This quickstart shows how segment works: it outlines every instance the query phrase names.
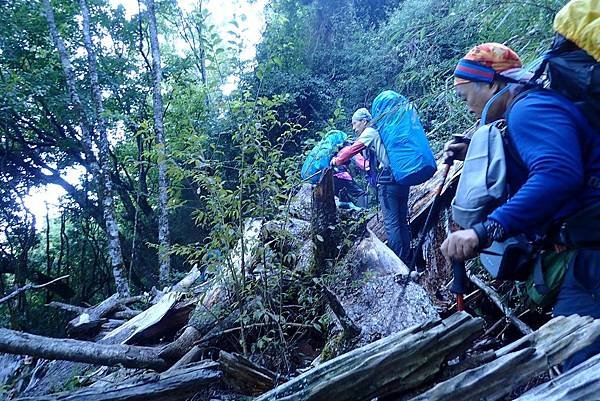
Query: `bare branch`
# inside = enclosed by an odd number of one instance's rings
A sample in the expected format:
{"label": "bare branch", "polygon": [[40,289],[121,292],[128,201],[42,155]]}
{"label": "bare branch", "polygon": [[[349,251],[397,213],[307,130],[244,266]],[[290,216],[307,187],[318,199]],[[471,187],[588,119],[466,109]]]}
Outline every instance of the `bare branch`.
{"label": "bare branch", "polygon": [[28,284],[23,287],[19,288],[8,295],[0,299],[0,304],[6,302],[24,292],[30,290],[35,290],[43,288],[54,283],[58,281],[69,277],[69,275],[64,275],[48,282],[43,284],[39,285]]}

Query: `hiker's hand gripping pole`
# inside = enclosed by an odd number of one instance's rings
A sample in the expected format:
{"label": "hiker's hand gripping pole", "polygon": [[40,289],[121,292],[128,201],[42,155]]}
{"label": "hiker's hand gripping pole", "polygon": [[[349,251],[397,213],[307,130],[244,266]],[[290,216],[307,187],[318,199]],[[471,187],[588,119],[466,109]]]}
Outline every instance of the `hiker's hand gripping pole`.
{"label": "hiker's hand gripping pole", "polygon": [[444,147],[444,163],[451,165],[454,160],[464,160],[468,147],[470,140],[465,134],[454,134],[452,140],[446,143]]}

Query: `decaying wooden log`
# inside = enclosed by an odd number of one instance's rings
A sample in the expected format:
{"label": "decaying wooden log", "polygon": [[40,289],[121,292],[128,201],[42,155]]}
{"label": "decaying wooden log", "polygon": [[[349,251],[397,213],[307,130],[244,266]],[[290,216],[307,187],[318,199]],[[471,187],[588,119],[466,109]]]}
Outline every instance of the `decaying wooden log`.
{"label": "decaying wooden log", "polygon": [[137,334],[159,322],[175,304],[181,295],[180,293],[172,292],[161,297],[159,301],[146,310],[104,336],[101,342],[121,343],[125,343],[132,339]]}
{"label": "decaying wooden log", "polygon": [[580,364],[568,371],[546,383],[538,386],[530,390],[514,401],[562,401],[566,400],[573,401],[585,401],[597,399],[600,392],[600,354]]}
{"label": "decaying wooden log", "polygon": [[483,328],[483,319],[474,318],[464,312],[460,312],[442,321],[438,320],[427,325],[415,326],[354,350],[328,361],[257,398],[256,401],[277,400],[312,400],[367,400],[380,396],[397,393],[415,388],[429,380],[439,372],[444,361],[465,349],[473,338]]}
{"label": "decaying wooden log", "polygon": [[114,294],[94,307],[89,308],[83,313],[69,322],[67,326],[67,331],[70,336],[78,338],[93,336],[99,329],[102,324],[107,320],[103,319],[123,306],[143,299],[143,296],[119,298],[118,294]]}
{"label": "decaying wooden log", "polygon": [[198,269],[197,265],[194,265],[190,271],[186,275],[186,276],[173,286],[171,290],[173,292],[180,292],[185,291],[191,287],[202,275],[200,269]]}
{"label": "decaying wooden log", "polygon": [[73,392],[47,395],[43,396],[19,398],[18,401],[131,401],[135,400],[160,401],[182,401],[187,399],[203,389],[208,385],[218,380],[221,376],[218,362],[206,361],[184,367],[180,369],[159,374],[149,374],[144,377],[111,386],[106,386],[99,388],[90,387]]}
{"label": "decaying wooden log", "polygon": [[202,336],[201,332],[193,326],[187,326],[179,337],[174,341],[164,346],[159,352],[159,357],[169,360],[177,360],[183,357],[194,345]]}
{"label": "decaying wooden log", "polygon": [[260,219],[250,219],[245,222],[243,238],[244,245],[242,253],[242,239],[240,239],[229,256],[229,268],[224,268],[223,275],[207,284],[207,288],[194,310],[187,326],[177,339],[163,347],[160,352],[161,357],[171,361],[176,361],[182,357],[199,341],[213,329],[222,330],[227,329],[221,323],[226,322],[230,327],[233,323],[232,319],[228,319],[232,314],[228,300],[228,291],[232,284],[233,280],[232,274],[239,274],[242,270],[242,265],[248,271],[255,258],[260,241],[260,235],[264,222]]}
{"label": "decaying wooden log", "polygon": [[105,321],[101,326],[101,332],[105,332],[107,333],[117,328],[123,324],[125,323],[125,321],[120,319],[106,319],[106,323]]}
{"label": "decaying wooden log", "polygon": [[198,345],[194,345],[187,353],[168,369],[170,370],[175,370],[180,368],[191,363],[199,361],[203,358],[204,349]]}
{"label": "decaying wooden log", "polygon": [[127,308],[123,309],[125,310],[116,311],[113,315],[115,319],[119,319],[128,320],[133,318],[143,312],[140,310],[134,310]]}
{"label": "decaying wooden log", "polygon": [[160,356],[168,360],[175,361],[182,357],[199,341],[212,330],[223,325],[219,324],[225,320],[229,324],[227,317],[233,314],[231,310],[226,309],[227,303],[227,291],[224,282],[214,282],[204,295],[196,305],[188,324],[180,335],[172,342],[164,346],[160,352]]}
{"label": "decaying wooden log", "polygon": [[160,356],[168,360],[175,361],[182,357],[199,341],[212,330],[216,328],[223,328],[222,322],[226,321],[229,326],[228,316],[232,314],[231,310],[227,309],[227,291],[226,284],[222,281],[213,282],[208,290],[196,305],[188,324],[180,335],[172,342],[164,346],[160,352]]}
{"label": "decaying wooden log", "polygon": [[339,252],[338,246],[339,236],[337,209],[334,196],[333,175],[333,171],[329,168],[322,176],[317,186],[313,189],[312,198],[312,211],[311,218],[312,240],[315,246],[313,264],[310,270],[310,274],[314,277],[318,277],[329,269]]}
{"label": "decaying wooden log", "polygon": [[82,314],[86,312],[87,308],[79,306],[64,303],[56,301],[53,301],[49,303],[45,306],[53,307],[59,309],[65,310],[71,312]]}
{"label": "decaying wooden log", "polygon": [[[182,328],[189,313],[190,305],[177,303],[166,312],[159,324],[152,324],[152,320],[161,315],[159,309],[165,310],[166,303],[171,303],[173,295],[168,297],[144,312],[144,315],[129,323],[123,328],[119,327],[113,330],[112,334],[101,332],[96,336],[97,341],[103,344],[117,344],[123,340],[132,341],[157,335],[164,330],[173,330],[171,324],[177,324]],[[40,360],[36,369],[40,374],[33,377],[25,393],[33,395],[46,394],[51,388],[62,385],[76,375],[81,374],[92,366],[88,364],[59,360],[52,361]],[[78,312],[77,307],[73,308],[67,304],[53,305],[53,306]],[[126,304],[121,304],[117,310],[126,308]],[[144,320],[147,316],[151,317],[145,326]],[[161,299],[165,295],[161,293],[156,299]]]}
{"label": "decaying wooden log", "polygon": [[253,363],[243,356],[236,354],[228,353],[224,351],[220,351],[219,358],[219,362],[224,375],[225,382],[238,392],[242,394],[251,395],[259,395],[273,388],[277,381],[277,375],[270,371]]}
{"label": "decaying wooden log", "polygon": [[198,302],[198,297],[192,298],[176,302],[165,314],[160,321],[143,329],[136,332],[127,342],[131,344],[137,344],[141,345],[150,344],[154,344],[160,341],[164,337],[168,337],[173,335],[186,326],[189,320],[190,315]]}
{"label": "decaying wooden log", "polygon": [[0,329],[0,352],[22,355],[30,355],[37,358],[83,362],[101,365],[112,366],[120,365],[135,368],[147,368],[157,370],[164,370],[167,366],[164,360],[158,357],[157,350],[153,348],[137,347],[114,344],[100,344],[84,341],[69,339],[59,339],[46,337],[4,329]]}
{"label": "decaying wooden log", "polygon": [[466,269],[468,278],[472,282],[487,295],[500,310],[521,333],[525,335],[532,333],[534,331],[521,320],[517,317],[513,310],[504,303],[501,298],[495,290],[489,286],[475,274],[471,273],[471,269],[472,263]]}
{"label": "decaying wooden log", "polygon": [[484,399],[492,401],[500,399],[509,394],[514,389],[536,376],[546,372],[549,367],[559,364],[574,353],[588,345],[600,336],[600,319],[596,320],[590,317],[582,317],[574,315],[567,317],[558,317],[553,319],[536,331],[501,349],[496,352],[498,358],[493,361],[474,369],[469,370],[438,385],[421,395],[412,399],[412,401],[428,401],[455,400],[474,401]]}

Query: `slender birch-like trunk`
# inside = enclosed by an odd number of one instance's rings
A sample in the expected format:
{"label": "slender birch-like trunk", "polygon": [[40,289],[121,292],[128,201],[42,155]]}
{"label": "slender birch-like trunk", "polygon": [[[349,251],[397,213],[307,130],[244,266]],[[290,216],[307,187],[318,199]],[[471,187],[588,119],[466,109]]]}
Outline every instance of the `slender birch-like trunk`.
{"label": "slender birch-like trunk", "polygon": [[121,297],[129,296],[130,292],[125,265],[123,259],[120,241],[113,196],[113,185],[110,172],[109,155],[109,145],[106,127],[106,122],[103,115],[104,111],[97,70],[97,61],[90,32],[90,17],[89,8],[86,0],[80,0],[80,4],[83,18],[83,32],[84,42],[87,54],[92,93],[96,112],[96,124],[99,135],[99,154],[100,168],[103,180],[102,190],[103,192],[103,209],[108,241],[109,254],[117,291]]}
{"label": "slender birch-like trunk", "polygon": [[[77,91],[75,83],[75,77],[71,63],[63,41],[59,34],[56,24],[53,10],[49,0],[43,0],[44,9],[52,38],[55,46],[58,50],[72,104],[80,120],[80,128],[82,132],[84,153],[90,166],[90,172],[96,177],[103,178],[110,174],[107,166],[99,167],[92,152],[91,125],[87,118],[83,105]],[[101,196],[108,240],[109,252],[117,291],[122,296],[129,296],[129,287],[126,278],[120,245],[112,195],[112,181],[100,178]],[[90,75],[94,75],[92,71],[96,72],[95,79],[98,96],[100,96],[97,80],[97,75],[94,55],[93,59],[94,63],[90,62]],[[103,130],[106,140],[106,130],[101,116],[102,108],[100,103],[100,109],[97,108],[101,134]],[[87,35],[90,42],[89,48],[86,38],[86,47],[88,51],[88,59],[90,60],[91,41],[89,37],[89,12],[87,12]],[[103,149],[101,144],[100,158],[107,164],[108,148]],[[84,15],[84,32],[86,19]],[[92,78],[92,86],[94,86],[94,78]]]}
{"label": "slender birch-like trunk", "polygon": [[94,177],[98,177],[99,168],[92,151],[93,147],[92,142],[89,122],[87,120],[86,115],[75,85],[75,77],[71,63],[63,41],[59,34],[55,20],[54,12],[49,0],[43,0],[43,5],[46,17],[53,42],[58,51],[65,76],[68,91],[71,101],[71,103],[77,114],[82,135],[83,149],[88,164],[90,168],[90,172]]}
{"label": "slender birch-like trunk", "polygon": [[156,20],[154,0],[146,0],[147,9],[149,24],[153,71],[153,107],[155,130],[157,138],[158,152],[159,192],[159,207],[160,211],[159,218],[159,278],[162,285],[167,284],[170,276],[170,257],[169,253],[170,247],[168,212],[167,208],[168,198],[168,185],[166,159],[167,153],[163,122],[163,107],[161,91],[162,72]]}

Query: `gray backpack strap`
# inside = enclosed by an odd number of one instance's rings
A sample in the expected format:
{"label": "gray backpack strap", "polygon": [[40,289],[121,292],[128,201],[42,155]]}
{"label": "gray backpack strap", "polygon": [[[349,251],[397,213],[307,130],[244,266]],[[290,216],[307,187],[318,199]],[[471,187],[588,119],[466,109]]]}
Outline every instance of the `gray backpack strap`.
{"label": "gray backpack strap", "polygon": [[503,132],[507,130],[503,119],[496,122],[482,126],[472,136],[463,166],[455,197],[452,202],[452,211],[454,221],[463,228],[470,228],[475,224],[484,221],[492,210],[506,200],[507,193],[506,178],[506,165],[503,138]]}

